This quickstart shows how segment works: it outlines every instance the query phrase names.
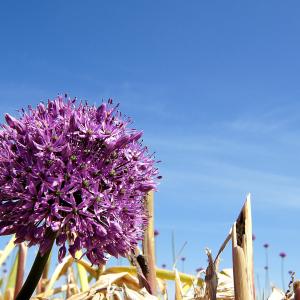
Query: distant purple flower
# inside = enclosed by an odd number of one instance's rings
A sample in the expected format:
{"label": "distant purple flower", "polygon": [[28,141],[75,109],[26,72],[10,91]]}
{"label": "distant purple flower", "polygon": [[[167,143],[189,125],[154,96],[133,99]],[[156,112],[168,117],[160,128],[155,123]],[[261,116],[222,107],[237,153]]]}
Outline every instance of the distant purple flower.
{"label": "distant purple flower", "polygon": [[279,255],[281,258],[285,258],[286,257],[286,253],[284,252],[280,252]]}
{"label": "distant purple flower", "polygon": [[268,266],[265,266],[264,269],[267,270],[268,270]]}
{"label": "distant purple flower", "polygon": [[286,253],[284,252],[280,252],[279,255],[281,258],[281,271],[282,287],[283,291],[285,287],[284,273],[285,275],[284,266],[284,258],[286,257]]}
{"label": "distant purple flower", "polygon": [[181,257],[181,261],[185,262],[184,261],[187,259],[185,257]]}
{"label": "distant purple flower", "polygon": [[156,228],[154,231],[154,235],[155,237],[159,235],[159,232]]}
{"label": "distant purple flower", "polygon": [[[27,241],[29,246],[39,244],[42,255],[48,250],[54,232],[59,251],[60,262],[68,251],[74,257],[77,250],[82,249],[92,264],[104,264],[107,259],[107,253],[117,257],[125,254],[140,241],[148,219],[143,200],[147,192],[156,188],[157,171],[154,159],[140,141],[142,133],[128,127],[130,121],[122,118],[116,107],[112,106],[112,100],[97,107],[81,103],[77,105],[75,100],[58,98],[45,104],[41,103],[34,109],[28,106],[28,111],[22,110],[20,119],[5,115],[7,125],[3,125],[0,134],[0,235],[16,234],[16,243]],[[69,245],[67,250],[66,246],[67,240]]]}
{"label": "distant purple flower", "polygon": [[252,237],[252,241],[256,240],[256,237],[253,233]]}
{"label": "distant purple flower", "polygon": [[268,248],[269,246],[268,242],[267,244],[266,242],[263,246],[264,248]]}
{"label": "distant purple flower", "polygon": [[166,268],[166,264],[162,264],[162,268]]}

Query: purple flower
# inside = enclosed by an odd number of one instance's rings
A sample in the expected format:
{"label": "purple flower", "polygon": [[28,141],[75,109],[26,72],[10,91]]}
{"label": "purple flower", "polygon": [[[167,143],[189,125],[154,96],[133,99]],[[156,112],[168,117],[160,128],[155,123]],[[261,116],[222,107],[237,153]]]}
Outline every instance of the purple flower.
{"label": "purple flower", "polygon": [[185,257],[181,257],[181,261],[185,262],[184,261],[187,259]]}
{"label": "purple flower", "polygon": [[264,269],[267,270],[268,270],[268,266],[265,266]]}
{"label": "purple flower", "polygon": [[76,251],[82,249],[92,264],[105,264],[108,254],[118,257],[124,255],[141,240],[148,218],[144,205],[144,198],[147,192],[156,188],[158,174],[154,158],[140,142],[141,132],[128,128],[130,121],[122,117],[110,100],[99,107],[89,106],[86,102],[76,105],[76,101],[59,97],[44,104],[40,103],[35,109],[29,107],[27,111],[23,110],[19,120],[8,115],[4,116],[8,125],[3,125],[0,134],[0,235],[16,234],[16,243],[27,241],[29,246],[40,245],[40,251],[43,255],[51,246],[51,241],[55,235],[56,243],[59,247],[59,260],[61,261],[68,251],[74,258]]}
{"label": "purple flower", "polygon": [[256,240],[256,237],[253,233],[252,236],[252,241]]}
{"label": "purple flower", "polygon": [[162,264],[162,268],[166,269],[164,268],[166,268],[166,264]]}
{"label": "purple flower", "polygon": [[268,242],[267,244],[266,242],[263,246],[264,248],[268,248],[269,246]]}
{"label": "purple flower", "polygon": [[159,232],[156,228],[154,231],[154,235],[155,237],[159,235]]}
{"label": "purple flower", "polygon": [[286,257],[286,253],[284,252],[280,252],[279,255],[281,258],[285,258]]}

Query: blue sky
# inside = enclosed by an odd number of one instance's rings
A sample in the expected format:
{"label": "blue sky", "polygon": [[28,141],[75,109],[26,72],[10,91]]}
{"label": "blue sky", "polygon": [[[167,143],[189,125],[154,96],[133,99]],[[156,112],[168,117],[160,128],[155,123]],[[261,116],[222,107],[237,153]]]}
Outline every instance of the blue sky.
{"label": "blue sky", "polygon": [[[270,245],[270,278],[280,286],[280,261],[277,253],[284,250],[287,254],[286,269],[300,270],[298,233],[300,205],[300,158],[299,102],[300,96],[300,36],[299,1],[201,1],[197,0],[181,1],[66,1],[29,1],[4,1],[0,2],[0,115],[6,112],[15,113],[16,109],[64,93],[97,103],[110,97],[121,104],[121,110],[135,120],[134,126],[145,131],[144,140],[162,161],[160,169],[164,178],[156,195],[156,227],[160,232],[158,239],[158,264],[166,263],[170,267],[172,259],[171,232],[175,232],[177,250],[187,241],[183,254],[187,258],[185,270],[192,272],[198,267],[206,265],[204,250],[206,245],[216,252],[229,230],[241,207],[248,191],[252,193],[254,230],[257,237],[255,244],[255,266],[263,287],[264,254],[262,244],[267,241]],[[231,266],[230,250],[223,255],[222,267]]]}

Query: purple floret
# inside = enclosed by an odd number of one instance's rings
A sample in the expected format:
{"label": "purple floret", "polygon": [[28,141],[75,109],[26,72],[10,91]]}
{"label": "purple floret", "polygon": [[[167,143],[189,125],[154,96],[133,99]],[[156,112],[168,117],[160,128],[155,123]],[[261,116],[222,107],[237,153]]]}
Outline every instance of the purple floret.
{"label": "purple floret", "polygon": [[55,232],[56,243],[59,247],[59,260],[61,261],[68,251],[74,257],[77,250],[83,250],[92,264],[105,264],[108,254],[115,256],[123,256],[141,240],[148,219],[144,204],[144,198],[147,192],[156,188],[156,178],[159,177],[154,158],[140,142],[141,132],[128,128],[130,121],[122,118],[111,100],[97,108],[86,103],[76,105],[76,101],[59,97],[45,104],[41,103],[34,109],[29,107],[27,111],[23,110],[19,120],[7,114],[5,118],[7,125],[3,125],[0,134],[0,235],[16,234],[16,243],[27,241],[29,246],[39,244],[42,255],[49,249]]}

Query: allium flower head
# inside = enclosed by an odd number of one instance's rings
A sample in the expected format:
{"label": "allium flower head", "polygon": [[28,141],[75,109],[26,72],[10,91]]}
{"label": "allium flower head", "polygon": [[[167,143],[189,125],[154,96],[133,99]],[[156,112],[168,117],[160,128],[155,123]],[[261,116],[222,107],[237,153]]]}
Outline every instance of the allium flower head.
{"label": "allium flower head", "polygon": [[27,111],[22,110],[19,120],[7,114],[5,115],[7,125],[3,125],[0,134],[0,235],[16,234],[16,243],[27,241],[30,245],[39,245],[42,255],[50,248],[53,235],[59,248],[59,261],[65,256],[67,251],[74,257],[77,250],[82,249],[92,264],[104,264],[109,253],[114,256],[125,255],[142,237],[143,231],[147,223],[147,213],[144,206],[144,197],[147,192],[156,188],[156,178],[158,174],[154,159],[140,141],[142,133],[128,127],[130,120],[124,119],[110,100],[99,107],[90,106],[86,103],[76,104],[76,100],[65,99],[59,97],[45,104],[41,103],[35,108],[29,107]]}
{"label": "allium flower head", "polygon": [[156,228],[154,231],[154,235],[155,237],[159,235],[159,232]]}
{"label": "allium flower head", "polygon": [[279,255],[281,258],[285,258],[286,257],[286,253],[284,252],[280,252]]}
{"label": "allium flower head", "polygon": [[263,246],[264,248],[268,248],[269,246],[268,242],[267,244],[266,242]]}

